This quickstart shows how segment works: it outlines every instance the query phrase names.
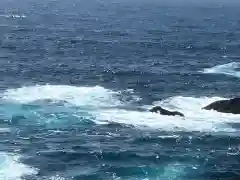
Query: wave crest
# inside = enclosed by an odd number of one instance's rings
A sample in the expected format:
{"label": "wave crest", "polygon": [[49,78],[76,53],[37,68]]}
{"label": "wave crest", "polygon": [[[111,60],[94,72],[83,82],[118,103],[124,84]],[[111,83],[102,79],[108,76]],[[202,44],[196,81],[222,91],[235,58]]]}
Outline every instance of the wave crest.
{"label": "wave crest", "polygon": [[236,62],[231,62],[233,63],[222,64],[224,65],[219,65],[209,68],[205,68],[202,72],[206,74],[223,74],[236,77],[240,78],[240,71],[237,70],[240,68],[240,63]]}
{"label": "wave crest", "polygon": [[93,106],[97,107],[106,106],[116,106],[122,104],[120,100],[115,96],[119,95],[119,92],[115,92],[104,88],[99,86],[91,87],[81,87],[62,85],[35,85],[37,86],[32,86],[15,89],[9,89],[3,93],[3,99],[21,103],[31,103],[35,101],[44,100],[60,101],[79,106]]}

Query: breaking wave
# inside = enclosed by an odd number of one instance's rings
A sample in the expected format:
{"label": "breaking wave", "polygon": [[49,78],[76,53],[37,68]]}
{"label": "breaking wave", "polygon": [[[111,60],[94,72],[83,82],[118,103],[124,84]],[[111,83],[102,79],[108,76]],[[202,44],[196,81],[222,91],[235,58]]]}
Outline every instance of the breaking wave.
{"label": "breaking wave", "polygon": [[[240,116],[238,115],[220,113],[215,111],[211,111],[203,110],[202,107],[216,100],[225,99],[220,97],[203,97],[199,98],[178,96],[169,98],[158,102],[154,102],[153,105],[160,105],[170,110],[176,110],[184,113],[186,117],[170,117],[148,112],[148,109],[152,106],[146,106],[138,107],[144,110],[142,111],[129,109],[129,102],[122,101],[120,97],[120,92],[113,91],[99,86],[91,87],[61,86],[62,85],[44,85],[40,86],[36,86],[24,87],[16,89],[9,89],[3,93],[2,100],[13,103],[18,109],[16,107],[14,112],[18,112],[18,117],[24,117],[35,120],[40,119],[39,122],[47,124],[54,124],[69,123],[69,119],[73,119],[74,122],[79,122],[86,120],[97,124],[120,123],[132,125],[137,128],[146,128],[157,129],[167,131],[185,131],[190,132],[194,131],[205,132],[222,132],[233,133],[238,131],[230,125],[239,121]],[[9,118],[14,115],[7,109],[0,109],[3,114],[9,114],[10,116],[4,118]],[[33,104],[42,100],[44,104]],[[51,106],[47,105],[49,102]]]}
{"label": "breaking wave", "polygon": [[205,68],[203,71],[203,73],[208,74],[223,74],[236,77],[240,78],[240,73],[239,69],[240,67],[240,63],[236,62],[231,62],[233,63],[222,64],[224,65],[219,65],[209,68]]}

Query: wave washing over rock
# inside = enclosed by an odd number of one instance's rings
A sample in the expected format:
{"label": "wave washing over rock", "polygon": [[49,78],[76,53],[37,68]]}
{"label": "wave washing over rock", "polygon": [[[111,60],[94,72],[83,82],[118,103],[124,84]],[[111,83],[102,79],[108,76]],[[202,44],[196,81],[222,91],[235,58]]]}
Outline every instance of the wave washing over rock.
{"label": "wave washing over rock", "polygon": [[[204,180],[240,180],[240,174],[240,116],[201,109],[213,101],[237,96],[240,87],[238,58],[239,54],[239,3],[234,0],[234,5],[225,0],[220,7],[219,2],[200,1],[192,3],[185,1],[164,2],[160,1],[94,0],[85,1],[73,0],[40,1],[34,0],[1,0],[0,5],[0,129],[0,180]],[[157,105],[172,111],[182,112],[186,117],[166,116],[149,112],[149,109]],[[236,62],[228,63],[229,59]],[[202,68],[201,73],[195,72]]]}
{"label": "wave washing over rock", "polygon": [[[132,125],[139,128],[146,127],[168,131],[173,131],[177,130],[190,131],[214,132],[217,131],[232,132],[236,131],[226,124],[237,122],[240,116],[236,115],[220,113],[212,111],[201,110],[201,108],[214,101],[224,99],[220,97],[204,97],[200,98],[176,96],[159,102],[156,102],[152,105],[160,105],[171,110],[176,110],[184,113],[186,117],[170,117],[148,112],[148,109],[153,106],[138,107],[146,110],[145,111],[129,110],[128,107],[129,102],[123,102],[117,96],[122,93],[113,91],[98,86],[94,87],[80,87],[72,86],[50,85],[44,85],[42,86],[33,86],[7,90],[3,94],[3,99],[9,102],[13,102],[19,105],[19,115],[24,117],[36,115],[36,111],[40,118],[44,118],[46,112],[50,115],[51,114],[58,113],[56,108],[48,109],[43,114],[39,109],[43,108],[46,104],[39,105],[32,113],[23,111],[21,105],[29,105],[30,110],[34,102],[41,101],[52,104],[57,104],[62,102],[62,115],[66,117],[71,116],[73,112],[75,116],[75,121],[79,121],[83,118],[98,124],[115,123],[122,123]],[[53,120],[56,123],[61,123],[61,119],[56,115]],[[71,106],[74,106],[74,111],[76,112],[71,111]]]}
{"label": "wave washing over rock", "polygon": [[[1,106],[1,114],[5,114],[4,118],[14,125],[41,127],[49,128],[48,138],[55,134],[61,136],[65,133],[65,129],[76,124],[80,126],[88,122],[86,128],[91,128],[94,124],[102,126],[113,126],[113,124],[124,124],[143,131],[148,131],[165,132],[166,135],[160,133],[158,136],[159,141],[180,141],[183,137],[176,132],[192,133],[197,132],[224,135],[230,135],[234,137],[239,133],[239,128],[232,126],[238,123],[240,116],[203,110],[200,108],[216,100],[225,99],[220,97],[204,97],[200,98],[176,96],[158,102],[154,102],[152,106],[146,105],[139,107],[143,110],[140,111],[129,109],[129,103],[120,100],[119,97],[120,92],[113,91],[99,86],[91,87],[63,86],[61,85],[38,85],[6,90],[2,95],[2,99],[5,104],[5,108]],[[185,174],[185,169],[198,169],[199,164],[191,164],[187,165],[176,161],[174,162],[169,162],[159,169],[155,169],[158,173],[159,177],[171,180],[178,180],[183,178]],[[170,117],[148,112],[148,109],[155,105],[160,105],[165,108],[172,110],[178,110],[184,113],[186,117]],[[23,165],[16,164],[15,166],[19,169],[18,173],[14,177],[27,174],[32,174],[34,171]],[[114,156],[124,156],[121,151],[102,154],[103,158]],[[116,132],[107,134],[105,138],[109,139],[122,136]],[[46,179],[57,178],[65,179],[59,173],[57,175],[45,177]],[[9,169],[8,164],[4,163],[4,177]],[[99,156],[95,150],[88,152]],[[144,167],[144,171],[149,172],[154,171]],[[66,152],[67,157],[74,152]],[[188,141],[192,141],[192,137],[188,136]],[[148,135],[149,140],[151,141],[151,136]],[[132,155],[127,155],[130,159]],[[75,147],[75,144],[70,145]],[[43,151],[43,154],[48,153]],[[138,155],[141,157],[145,155]],[[1,156],[9,158],[8,156]],[[58,131],[56,128],[60,128]],[[142,142],[138,140],[133,140]]]}

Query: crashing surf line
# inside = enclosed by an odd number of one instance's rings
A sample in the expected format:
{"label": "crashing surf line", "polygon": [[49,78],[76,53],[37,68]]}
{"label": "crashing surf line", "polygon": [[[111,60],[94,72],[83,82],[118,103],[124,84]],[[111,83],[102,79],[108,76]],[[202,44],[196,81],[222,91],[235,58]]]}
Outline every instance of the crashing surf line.
{"label": "crashing surf line", "polygon": [[[192,131],[209,132],[234,132],[237,130],[227,124],[232,123],[239,122],[239,115],[220,113],[216,111],[212,111],[203,109],[202,108],[216,101],[225,99],[220,97],[204,97],[198,98],[177,96],[166,99],[162,101],[156,102],[149,106],[141,106],[142,111],[134,109],[123,108],[129,106],[128,102],[119,100],[118,92],[101,87],[80,87],[72,86],[50,85],[43,85],[41,86],[31,86],[8,90],[3,93],[2,100],[17,108],[21,109],[23,105],[27,105],[30,109],[32,104],[34,108],[27,111],[21,110],[19,115],[26,116],[27,120],[34,121],[30,123],[43,123],[48,125],[56,126],[62,124],[64,125],[64,120],[69,118],[73,120],[73,124],[78,121],[82,122],[86,120],[91,123],[102,124],[117,123],[131,125],[137,128],[146,128],[168,131],[174,131],[178,130],[190,132]],[[174,111],[181,112],[186,117],[172,116],[168,116],[150,112],[149,111],[154,106],[159,106],[169,111],[174,112]],[[56,107],[51,109],[44,109],[45,105],[48,105],[49,101],[45,101],[46,99],[53,100],[52,106],[56,105]],[[60,110],[57,108],[58,104],[53,101],[58,101],[67,102],[67,104],[61,104]],[[8,112],[8,108],[1,113],[8,114],[13,116],[15,112]],[[34,106],[34,101],[43,101],[40,105]],[[29,112],[32,112],[29,119],[28,118]],[[25,119],[20,120],[24,123]],[[58,109],[61,111],[59,115]],[[64,115],[64,119],[60,117]],[[65,123],[70,123],[68,120]]]}

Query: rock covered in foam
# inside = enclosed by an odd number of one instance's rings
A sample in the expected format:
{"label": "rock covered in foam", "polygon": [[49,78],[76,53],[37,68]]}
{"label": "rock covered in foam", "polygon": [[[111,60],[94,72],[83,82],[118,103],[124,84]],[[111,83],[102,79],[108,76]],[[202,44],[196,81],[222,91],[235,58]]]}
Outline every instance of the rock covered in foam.
{"label": "rock covered in foam", "polygon": [[185,116],[181,113],[177,111],[171,111],[164,109],[163,108],[159,106],[154,106],[156,107],[151,108],[150,111],[151,112],[159,113],[163,115],[173,116],[177,116],[176,115],[184,117]]}

